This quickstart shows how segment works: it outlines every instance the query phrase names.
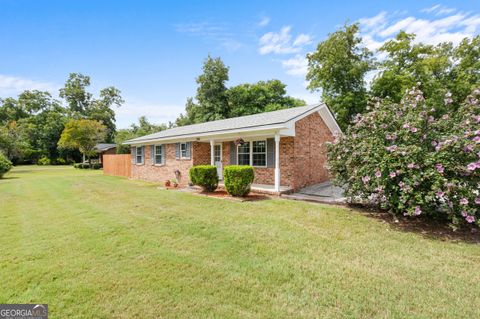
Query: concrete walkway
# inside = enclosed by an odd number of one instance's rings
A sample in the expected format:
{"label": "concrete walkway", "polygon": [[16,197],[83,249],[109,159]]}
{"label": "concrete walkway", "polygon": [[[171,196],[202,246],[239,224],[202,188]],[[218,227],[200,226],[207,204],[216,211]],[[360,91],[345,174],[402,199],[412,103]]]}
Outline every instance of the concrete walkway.
{"label": "concrete walkway", "polygon": [[297,192],[289,195],[282,195],[283,198],[298,200],[312,201],[317,202],[329,203],[342,204],[346,203],[346,197],[344,197],[343,190],[342,188],[332,185],[331,182],[325,182],[323,183],[317,184],[304,188]]}

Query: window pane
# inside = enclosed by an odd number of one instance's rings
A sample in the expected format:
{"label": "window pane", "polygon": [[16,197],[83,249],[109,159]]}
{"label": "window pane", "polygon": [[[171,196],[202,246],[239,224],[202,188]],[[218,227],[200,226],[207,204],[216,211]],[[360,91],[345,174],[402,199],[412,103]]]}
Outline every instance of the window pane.
{"label": "window pane", "polygon": [[239,145],[238,148],[238,153],[249,153],[250,149],[250,143],[248,142],[244,143],[243,145]]}
{"label": "window pane", "polygon": [[250,165],[249,157],[250,157],[248,153],[246,154],[244,153],[240,154],[239,152],[238,157],[238,165]]}
{"label": "window pane", "polygon": [[155,164],[161,164],[162,162],[162,156],[160,155],[156,155],[155,158]]}
{"label": "window pane", "polygon": [[266,166],[266,154],[264,153],[262,154],[253,154],[253,166]]}
{"label": "window pane", "polygon": [[266,142],[264,141],[254,141],[253,144],[253,153],[264,152],[266,152]]}
{"label": "window pane", "polygon": [[155,146],[155,154],[158,155],[162,155],[162,148],[160,144],[159,146]]}
{"label": "window pane", "polygon": [[142,154],[143,147],[137,147],[136,150],[137,155],[141,156]]}
{"label": "window pane", "polygon": [[143,161],[141,154],[140,156],[137,156],[137,163],[142,163]]}

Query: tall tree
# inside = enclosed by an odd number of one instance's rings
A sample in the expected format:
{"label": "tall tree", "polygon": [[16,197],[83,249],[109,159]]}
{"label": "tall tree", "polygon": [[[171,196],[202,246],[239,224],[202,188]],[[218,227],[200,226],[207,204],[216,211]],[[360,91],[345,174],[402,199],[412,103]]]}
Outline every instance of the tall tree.
{"label": "tall tree", "polygon": [[101,90],[98,99],[94,98],[92,94],[86,90],[90,85],[90,77],[79,73],[71,73],[64,86],[60,91],[60,97],[65,99],[68,105],[68,108],[74,118],[83,118],[101,121],[107,128],[106,142],[112,142],[114,138],[116,128],[115,123],[115,115],[114,106],[119,107],[124,103],[120,91],[114,87],[108,87]]}
{"label": "tall tree", "polygon": [[350,123],[355,114],[363,112],[367,105],[367,92],[365,80],[365,74],[373,68],[372,54],[366,47],[362,46],[362,40],[359,36],[359,27],[357,23],[350,25],[346,25],[341,29],[329,35],[325,41],[319,43],[316,49],[313,53],[307,55],[308,63],[308,72],[306,77],[309,82],[308,88],[313,91],[321,91],[322,98],[327,105],[332,109],[335,114],[340,126],[344,128]]}
{"label": "tall tree", "polygon": [[92,120],[84,119],[76,120],[72,119],[67,122],[61,136],[61,137],[58,143],[59,148],[68,149],[78,149],[83,155],[89,159],[96,154],[95,145],[103,141],[104,141],[107,131],[107,127],[100,122]]}
{"label": "tall tree", "polygon": [[229,79],[228,73],[229,69],[220,58],[214,58],[208,56],[203,65],[203,73],[197,77],[196,81],[198,85],[196,96],[196,103],[189,99],[186,106],[186,114],[181,116],[176,125],[185,125],[223,119],[228,117],[229,112],[226,94],[227,88],[226,83]]}
{"label": "tall tree", "polygon": [[286,85],[279,80],[260,81],[252,84],[247,83],[242,84],[229,88],[227,92],[227,96],[230,112],[228,117],[234,117],[271,111],[305,105],[304,101],[286,95]]}

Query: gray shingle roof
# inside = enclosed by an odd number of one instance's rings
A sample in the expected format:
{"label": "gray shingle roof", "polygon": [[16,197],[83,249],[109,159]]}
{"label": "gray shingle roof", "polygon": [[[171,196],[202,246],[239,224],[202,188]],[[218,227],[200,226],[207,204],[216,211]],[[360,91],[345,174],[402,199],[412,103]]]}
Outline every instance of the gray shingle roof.
{"label": "gray shingle roof", "polygon": [[112,148],[116,147],[116,144],[102,143],[95,145],[95,148],[96,150],[102,152],[100,151],[105,151]]}
{"label": "gray shingle roof", "polygon": [[238,129],[251,128],[285,123],[302,115],[319,106],[319,104],[300,107],[296,107],[288,109],[257,114],[221,120],[214,121],[168,129],[160,132],[140,137],[124,142],[125,144],[158,139],[178,137],[206,133],[212,133],[221,132]]}

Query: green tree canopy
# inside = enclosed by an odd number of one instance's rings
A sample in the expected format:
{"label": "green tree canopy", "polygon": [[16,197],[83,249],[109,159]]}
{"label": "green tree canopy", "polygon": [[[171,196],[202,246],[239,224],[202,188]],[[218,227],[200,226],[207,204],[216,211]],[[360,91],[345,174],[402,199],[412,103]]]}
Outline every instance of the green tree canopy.
{"label": "green tree canopy", "polygon": [[92,157],[96,154],[95,145],[105,140],[107,128],[101,122],[93,120],[83,119],[75,120],[77,119],[72,119],[67,122],[58,142],[58,147],[65,149],[77,149],[88,158]]}
{"label": "green tree canopy", "polygon": [[240,116],[253,114],[304,105],[304,101],[286,95],[286,85],[278,80],[260,81],[256,83],[244,83],[233,87],[227,88],[226,83],[229,79],[228,74],[229,69],[224,64],[220,58],[213,58],[209,56],[204,63],[203,72],[197,79],[198,88],[196,98],[188,98],[185,107],[185,113],[180,115],[176,121],[176,125],[180,126]]}
{"label": "green tree canopy", "polygon": [[366,47],[362,46],[362,40],[359,36],[359,27],[357,23],[350,25],[346,25],[341,29],[329,35],[325,41],[319,43],[316,49],[313,53],[307,55],[308,63],[308,72],[306,77],[309,82],[308,87],[311,91],[321,91],[322,98],[327,105],[332,109],[336,116],[339,125],[344,128],[350,123],[354,115],[365,110],[367,103],[367,91],[365,85],[365,74],[373,68],[372,54]]}

